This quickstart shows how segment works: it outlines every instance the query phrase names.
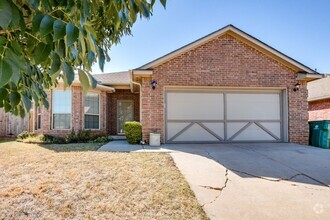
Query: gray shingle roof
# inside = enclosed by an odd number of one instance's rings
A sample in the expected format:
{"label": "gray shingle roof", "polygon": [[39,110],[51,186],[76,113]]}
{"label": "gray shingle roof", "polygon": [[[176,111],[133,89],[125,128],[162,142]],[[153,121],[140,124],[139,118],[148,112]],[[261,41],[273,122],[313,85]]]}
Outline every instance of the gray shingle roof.
{"label": "gray shingle roof", "polygon": [[131,77],[129,71],[126,71],[122,72],[118,72],[99,74],[93,74],[93,77],[102,84],[109,85],[126,85],[130,84],[131,80]]}

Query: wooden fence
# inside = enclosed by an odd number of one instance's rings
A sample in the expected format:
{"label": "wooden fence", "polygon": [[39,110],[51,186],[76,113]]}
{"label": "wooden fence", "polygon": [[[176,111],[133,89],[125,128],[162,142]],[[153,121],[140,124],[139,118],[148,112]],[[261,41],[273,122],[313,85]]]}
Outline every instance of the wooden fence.
{"label": "wooden fence", "polygon": [[20,116],[15,116],[9,113],[5,113],[4,109],[0,108],[0,137],[12,137],[16,136],[23,131],[28,131],[30,130],[29,121],[29,115],[28,115],[24,118],[18,117]]}

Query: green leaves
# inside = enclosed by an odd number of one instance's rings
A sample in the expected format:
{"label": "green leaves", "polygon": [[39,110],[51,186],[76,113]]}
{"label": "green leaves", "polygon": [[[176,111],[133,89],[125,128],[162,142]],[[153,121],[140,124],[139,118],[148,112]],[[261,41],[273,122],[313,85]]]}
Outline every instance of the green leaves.
{"label": "green leaves", "polygon": [[53,22],[54,22],[53,18],[47,15],[43,17],[40,24],[40,35],[43,36],[47,35],[49,33],[53,30]]}
{"label": "green leaves", "polygon": [[[3,101],[7,98],[8,94],[8,91],[4,88],[0,88],[0,104],[3,104]],[[3,107],[2,105],[1,107]]]}
{"label": "green leaves", "polygon": [[87,75],[83,70],[79,69],[78,70],[79,79],[82,85],[84,91],[87,92],[87,91],[89,87],[89,79]]}
{"label": "green leaves", "polygon": [[[121,37],[131,34],[131,29],[138,16],[149,18],[152,13],[152,8],[156,0],[120,0],[116,1],[106,0],[15,0],[0,0],[0,107],[17,115],[22,115],[30,109],[33,101],[36,106],[43,105],[48,107],[45,90],[58,85],[59,81],[62,77],[64,87],[69,86],[74,81],[75,75],[73,71],[77,70],[82,87],[86,92],[90,85],[95,89],[97,82],[91,75],[93,65],[98,61],[99,67],[103,72],[105,61],[110,59],[108,53],[112,45],[120,42]],[[165,6],[166,0],[159,0]]]}
{"label": "green leaves", "polygon": [[74,26],[74,25],[70,23],[66,25],[66,46],[68,47],[72,45],[77,39],[79,36],[79,29]]}
{"label": "green leaves", "polygon": [[10,92],[9,98],[11,107],[14,107],[18,105],[20,101],[21,96],[20,95],[18,92],[12,92],[11,94]]}
{"label": "green leaves", "polygon": [[13,73],[12,70],[11,66],[5,61],[2,59],[0,59],[0,88],[7,84],[11,77]]}
{"label": "green leaves", "polygon": [[87,74],[91,82],[92,88],[96,88],[97,84],[97,82],[95,78],[89,73],[87,71]]}
{"label": "green leaves", "polygon": [[39,64],[47,59],[51,51],[51,45],[46,44],[41,42],[42,43],[39,43],[34,51],[33,56],[34,59],[36,64]]}
{"label": "green leaves", "polygon": [[66,79],[67,82],[65,82],[69,85],[71,85],[74,79],[74,72],[72,66],[70,65],[66,62],[62,62],[62,68],[65,75]]}
{"label": "green leaves", "polygon": [[27,96],[23,95],[22,94],[22,98],[25,108],[25,109],[27,112],[31,109],[32,103],[31,105],[31,101]]}
{"label": "green leaves", "polygon": [[164,8],[166,8],[166,0],[160,0],[160,1]]}
{"label": "green leaves", "polygon": [[103,51],[99,46],[98,49],[98,58],[99,58],[98,60],[99,66],[103,73],[104,70],[105,58]]}
{"label": "green leaves", "polygon": [[52,52],[51,56],[52,60],[51,70],[50,71],[50,75],[52,75],[57,72],[59,71],[61,64],[60,58],[56,52]]}
{"label": "green leaves", "polygon": [[10,5],[7,0],[1,0],[0,3],[0,27],[5,30],[7,29],[12,19],[12,10]]}
{"label": "green leaves", "polygon": [[40,25],[41,22],[44,16],[43,14],[37,14],[33,17],[32,24],[32,33],[35,33],[39,31]]}
{"label": "green leaves", "polygon": [[54,41],[56,41],[60,39],[64,38],[64,37],[66,33],[66,26],[62,21],[56,20],[53,25],[54,37]]}

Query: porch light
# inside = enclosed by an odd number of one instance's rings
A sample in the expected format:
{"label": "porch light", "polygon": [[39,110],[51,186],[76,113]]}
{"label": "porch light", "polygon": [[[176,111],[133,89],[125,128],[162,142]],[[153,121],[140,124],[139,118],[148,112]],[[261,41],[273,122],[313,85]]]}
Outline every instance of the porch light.
{"label": "porch light", "polygon": [[151,86],[152,84],[152,89],[155,89],[157,85],[157,81],[153,80],[152,79]]}
{"label": "porch light", "polygon": [[299,91],[300,88],[300,84],[301,85],[298,81],[295,85],[293,90],[294,92]]}

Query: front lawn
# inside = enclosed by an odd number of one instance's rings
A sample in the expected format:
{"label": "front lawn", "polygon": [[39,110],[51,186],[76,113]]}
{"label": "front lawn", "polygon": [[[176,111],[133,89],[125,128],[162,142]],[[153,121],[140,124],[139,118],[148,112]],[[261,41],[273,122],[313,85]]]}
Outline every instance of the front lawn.
{"label": "front lawn", "polygon": [[206,219],[206,215],[198,203],[188,185],[168,154],[144,153],[116,153],[88,151],[98,149],[98,144],[83,144],[80,152],[79,144],[72,145],[75,150],[70,152],[70,145],[40,145],[21,143],[10,141],[0,142],[0,219]]}

